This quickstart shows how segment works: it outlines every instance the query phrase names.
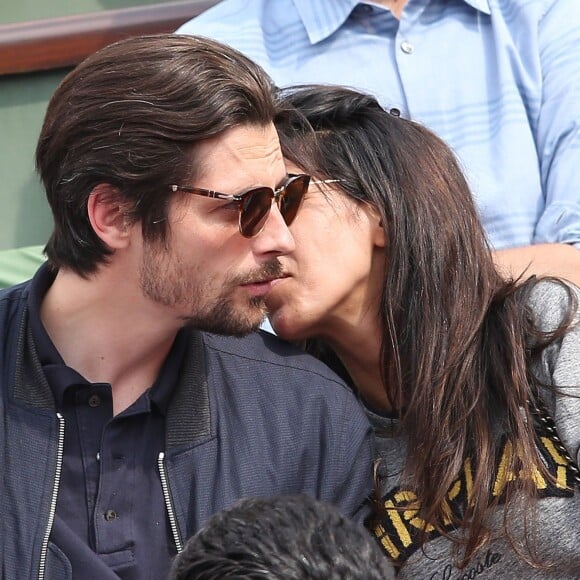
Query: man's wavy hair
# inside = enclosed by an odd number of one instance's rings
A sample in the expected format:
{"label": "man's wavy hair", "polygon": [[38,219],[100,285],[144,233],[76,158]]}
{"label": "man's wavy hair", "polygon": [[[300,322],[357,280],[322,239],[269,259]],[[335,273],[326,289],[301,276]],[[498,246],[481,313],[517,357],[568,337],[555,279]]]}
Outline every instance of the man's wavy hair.
{"label": "man's wavy hair", "polygon": [[128,38],[108,46],[89,57],[65,77],[50,101],[36,151],[36,166],[45,188],[54,219],[54,230],[45,249],[51,266],[68,268],[84,276],[91,274],[112,252],[94,232],[87,215],[87,199],[96,185],[107,184],[116,192],[129,223],[141,222],[144,239],[164,240],[167,233],[166,214],[170,196],[169,185],[185,183],[194,178],[202,160],[195,159],[195,145],[232,127],[249,124],[265,125],[273,120],[273,84],[261,68],[232,48],[205,38],[167,34]]}
{"label": "man's wavy hair", "polygon": [[373,537],[361,526],[340,513],[337,508],[306,496],[276,496],[265,498],[246,498],[229,508],[213,516],[196,535],[191,538],[174,561],[169,580],[384,580],[394,579],[394,571]]}
{"label": "man's wavy hair", "polygon": [[[504,531],[513,548],[528,562],[538,564],[530,544],[523,552],[510,533],[511,510],[524,495],[527,508],[532,508],[537,491],[533,482],[536,469],[553,482],[539,454],[530,402],[536,401],[541,387],[532,370],[542,351],[567,332],[577,307],[575,294],[559,280],[570,306],[560,327],[550,334],[539,331],[527,301],[539,279],[505,280],[497,271],[467,183],[452,150],[439,138],[420,124],[401,118],[397,110],[385,111],[373,97],[346,88],[325,86],[304,86],[281,91],[276,123],[284,157],[318,179],[339,179],[341,190],[356,201],[374,206],[380,214],[385,234],[385,274],[378,316],[382,325],[381,371],[389,400],[400,416],[400,428],[408,439],[408,454],[403,483],[418,495],[420,507],[417,515],[447,537],[450,526],[462,527],[466,534],[453,536],[461,566],[466,564],[476,551],[491,538],[490,501],[500,443],[496,429],[507,434],[516,450],[505,472],[522,474],[504,496]],[[468,458],[475,470],[470,502],[462,514],[449,513],[448,494]],[[312,352],[329,356],[327,347],[316,340],[307,345]]]}

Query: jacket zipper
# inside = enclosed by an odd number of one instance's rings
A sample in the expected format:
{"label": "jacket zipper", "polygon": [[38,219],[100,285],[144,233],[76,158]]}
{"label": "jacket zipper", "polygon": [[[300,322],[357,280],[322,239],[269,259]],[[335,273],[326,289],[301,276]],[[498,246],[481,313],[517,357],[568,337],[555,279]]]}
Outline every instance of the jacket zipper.
{"label": "jacket zipper", "polygon": [[165,466],[165,453],[161,452],[158,457],[158,464],[162,488],[163,493],[170,524],[170,526],[177,551],[179,554],[183,549],[183,545],[181,539],[173,505]]}
{"label": "jacket zipper", "polygon": [[48,522],[41,548],[40,561],[39,565],[38,580],[44,580],[48,546],[49,539],[54,520],[61,475],[62,467],[64,444],[64,435],[65,421],[63,416],[57,412],[58,426],[57,460],[53,488],[50,504]]}

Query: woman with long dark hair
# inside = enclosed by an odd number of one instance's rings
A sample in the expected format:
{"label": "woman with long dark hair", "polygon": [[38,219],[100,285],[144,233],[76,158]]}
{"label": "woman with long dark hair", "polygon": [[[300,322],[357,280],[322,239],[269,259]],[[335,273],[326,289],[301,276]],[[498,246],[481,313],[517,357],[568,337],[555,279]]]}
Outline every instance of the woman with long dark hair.
{"label": "woman with long dark hair", "polygon": [[385,551],[399,568],[401,578],[580,578],[580,504],[575,486],[579,478],[576,464],[580,442],[580,334],[575,325],[578,309],[578,290],[564,281],[532,277],[506,281],[495,267],[465,178],[451,150],[429,130],[380,107],[374,98],[339,87],[303,87],[282,92],[278,128],[289,172],[307,172],[314,177],[292,229],[296,242],[296,252],[280,258],[287,278],[277,282],[268,298],[270,322],[280,337],[307,343],[307,348],[337,368],[359,393],[377,433],[377,510],[372,526]]}

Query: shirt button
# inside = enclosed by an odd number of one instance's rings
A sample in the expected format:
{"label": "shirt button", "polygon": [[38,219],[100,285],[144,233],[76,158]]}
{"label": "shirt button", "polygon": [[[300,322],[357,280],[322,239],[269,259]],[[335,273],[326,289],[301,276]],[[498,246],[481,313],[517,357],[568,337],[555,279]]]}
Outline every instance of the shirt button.
{"label": "shirt button", "polygon": [[88,400],[88,402],[89,406],[93,408],[98,407],[101,403],[101,398],[97,395],[96,394],[91,396]]}
{"label": "shirt button", "polygon": [[412,54],[414,50],[414,48],[413,44],[407,41],[403,41],[400,46],[401,50],[406,54]]}
{"label": "shirt button", "polygon": [[104,516],[105,520],[108,522],[114,521],[117,517],[117,515],[115,511],[111,509],[109,509],[105,511]]}

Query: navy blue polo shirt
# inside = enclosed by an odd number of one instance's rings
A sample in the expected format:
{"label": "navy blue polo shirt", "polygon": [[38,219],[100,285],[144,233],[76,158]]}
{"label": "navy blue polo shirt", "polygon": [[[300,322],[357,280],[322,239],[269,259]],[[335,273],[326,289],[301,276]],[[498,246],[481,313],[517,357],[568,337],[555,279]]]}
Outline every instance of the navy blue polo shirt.
{"label": "navy blue polo shirt", "polygon": [[111,385],[107,383],[91,383],[63,361],[42,324],[40,317],[40,303],[55,276],[46,268],[41,268],[33,280],[28,304],[30,316],[29,320],[42,366],[55,398],[57,408],[64,418],[64,453],[56,513],[50,541],[61,550],[72,565],[73,578],[85,580],[105,580],[109,579],[138,580],[166,578],[175,549],[162,490],[158,461],[159,453],[164,450],[165,416],[185,351],[184,331],[179,333],[154,385],[123,412],[114,417]]}

